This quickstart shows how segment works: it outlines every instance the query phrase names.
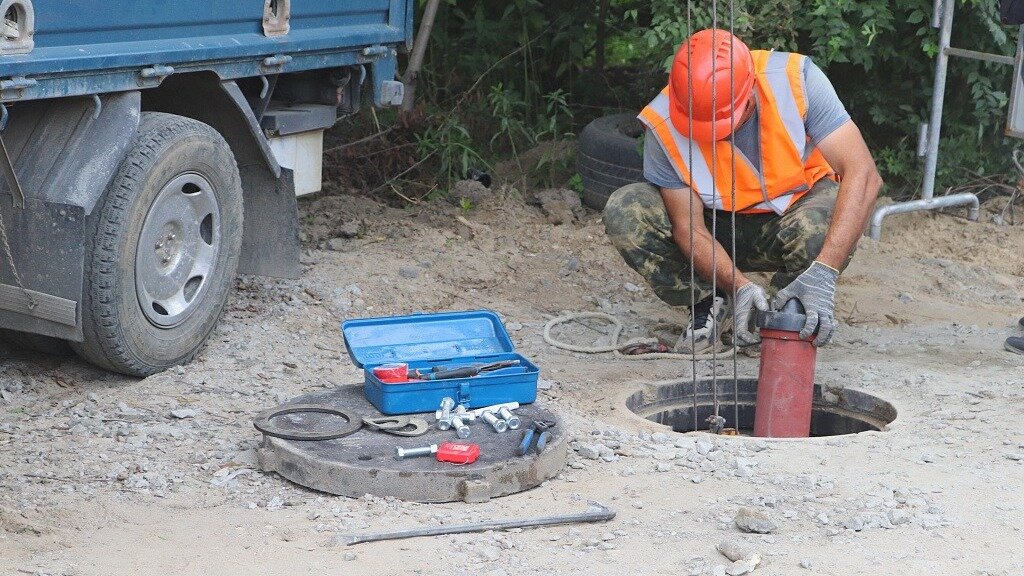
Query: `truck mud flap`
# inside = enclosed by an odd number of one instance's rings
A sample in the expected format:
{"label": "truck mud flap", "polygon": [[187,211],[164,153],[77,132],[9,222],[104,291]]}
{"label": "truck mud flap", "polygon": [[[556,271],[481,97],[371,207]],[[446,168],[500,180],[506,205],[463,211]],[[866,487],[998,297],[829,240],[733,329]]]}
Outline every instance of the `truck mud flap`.
{"label": "truck mud flap", "polygon": [[300,274],[300,249],[297,204],[292,170],[282,169],[280,178],[276,178],[267,170],[259,166],[241,170],[244,193],[244,231],[238,273],[292,279],[298,278]]}
{"label": "truck mud flap", "polygon": [[0,212],[10,251],[10,259],[2,238],[0,238],[0,327],[72,340],[81,340],[79,304],[83,278],[85,223],[84,207],[29,198],[24,208],[15,208],[6,185],[0,193]]}

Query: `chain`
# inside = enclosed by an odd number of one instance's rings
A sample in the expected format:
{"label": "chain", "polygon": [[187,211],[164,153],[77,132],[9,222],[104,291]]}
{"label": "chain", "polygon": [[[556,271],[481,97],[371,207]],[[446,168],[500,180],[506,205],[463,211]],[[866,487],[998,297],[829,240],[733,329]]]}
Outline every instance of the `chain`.
{"label": "chain", "polygon": [[5,258],[11,269],[17,285],[28,300],[28,310],[35,310],[37,304],[29,290],[25,287],[18,271],[14,260],[2,214],[0,212],[0,242]]}
{"label": "chain", "polygon": [[[6,260],[11,268],[13,276],[18,286],[26,297],[28,301],[28,310],[34,310],[37,304],[31,294],[25,287],[15,264],[4,221],[0,212],[0,242]],[[24,194],[19,185],[15,174],[13,165],[2,138],[0,138],[0,153],[4,154],[0,161],[4,162],[8,180],[8,185],[11,189],[12,199],[12,206],[24,208],[25,200]],[[8,112],[6,107],[0,106],[2,110],[2,125],[1,130],[6,127]]]}

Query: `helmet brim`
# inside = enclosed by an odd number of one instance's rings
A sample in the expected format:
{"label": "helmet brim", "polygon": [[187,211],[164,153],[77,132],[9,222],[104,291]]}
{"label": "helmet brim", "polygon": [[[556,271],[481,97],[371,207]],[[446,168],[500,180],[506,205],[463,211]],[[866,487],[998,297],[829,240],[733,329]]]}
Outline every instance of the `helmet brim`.
{"label": "helmet brim", "polygon": [[691,119],[687,116],[688,108],[687,103],[677,101],[670,90],[669,97],[669,104],[670,120],[677,131],[685,137],[697,141],[705,142],[720,141],[730,137],[734,129],[738,128],[743,117],[752,95],[752,90],[746,90],[743,97],[737,101],[731,117],[711,121]]}

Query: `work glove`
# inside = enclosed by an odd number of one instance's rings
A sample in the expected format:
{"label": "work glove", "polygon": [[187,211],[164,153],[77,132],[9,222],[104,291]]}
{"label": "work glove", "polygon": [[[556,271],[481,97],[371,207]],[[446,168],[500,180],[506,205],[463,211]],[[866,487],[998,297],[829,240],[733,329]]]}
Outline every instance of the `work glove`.
{"label": "work glove", "polygon": [[753,282],[749,282],[738,289],[736,293],[735,309],[736,313],[734,331],[735,340],[739,346],[751,346],[760,342],[760,336],[752,327],[756,311],[768,312],[769,308],[767,296],[763,288]]}
{"label": "work glove", "polygon": [[839,271],[815,260],[810,267],[801,274],[787,287],[779,291],[772,301],[772,309],[781,310],[790,299],[797,298],[805,308],[806,321],[799,335],[803,339],[808,339],[817,331],[813,344],[818,347],[827,345],[831,340],[837,325],[834,316],[836,284],[839,275]]}

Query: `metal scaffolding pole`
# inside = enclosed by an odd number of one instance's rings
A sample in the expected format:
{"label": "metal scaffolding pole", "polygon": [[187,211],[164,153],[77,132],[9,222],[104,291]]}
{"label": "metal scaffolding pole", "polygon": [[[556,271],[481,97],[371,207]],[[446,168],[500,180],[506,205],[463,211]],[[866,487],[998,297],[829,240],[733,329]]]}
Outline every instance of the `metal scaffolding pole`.
{"label": "metal scaffolding pole", "polygon": [[929,123],[922,127],[922,136],[919,148],[919,153],[923,152],[925,159],[924,178],[920,200],[897,203],[877,209],[872,217],[870,229],[870,237],[875,240],[880,240],[883,220],[890,215],[915,211],[928,210],[964,205],[969,206],[968,219],[977,220],[979,215],[979,201],[976,195],[969,193],[961,193],[934,198],[934,192],[948,63],[950,56],[954,56],[999,63],[1014,64],[1013,58],[954,48],[950,44],[954,16],[955,0],[936,0],[932,26],[940,29],[939,48],[933,89],[932,108]]}

